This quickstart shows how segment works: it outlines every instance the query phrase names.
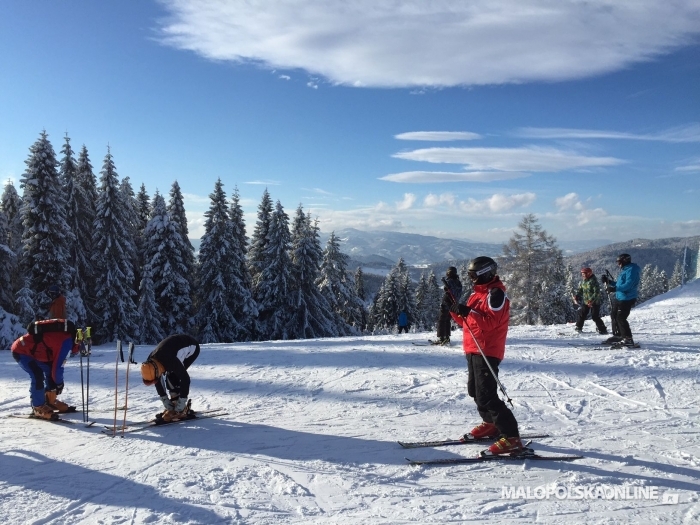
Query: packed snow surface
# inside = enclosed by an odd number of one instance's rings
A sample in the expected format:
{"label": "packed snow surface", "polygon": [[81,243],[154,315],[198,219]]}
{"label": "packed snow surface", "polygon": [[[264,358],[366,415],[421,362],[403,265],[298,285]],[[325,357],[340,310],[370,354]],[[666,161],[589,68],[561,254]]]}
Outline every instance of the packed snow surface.
{"label": "packed snow surface", "polygon": [[[476,455],[483,446],[473,445],[405,450],[396,441],[456,438],[479,422],[474,403],[466,394],[466,363],[455,331],[452,347],[414,346],[434,335],[425,333],[335,339],[206,345],[191,369],[193,409],[226,408],[228,415],[113,437],[100,433],[104,425],[114,425],[116,344],[94,347],[90,367],[90,420],[97,422],[89,429],[82,424],[79,358],[68,359],[63,400],[79,406],[72,425],[3,417],[0,432],[0,522],[44,524],[255,523],[542,523],[700,523],[700,454],[700,282],[696,281],[635,308],[629,320],[642,349],[599,349],[589,343],[601,340],[588,320],[581,336],[573,336],[573,326],[511,326],[501,378],[511,399],[522,432],[550,433],[531,445],[542,454],[581,454],[585,458],[572,462],[493,462],[455,466],[409,467],[405,458],[444,458]],[[0,412],[4,416],[29,413],[28,378],[7,352],[0,353]],[[154,388],[142,385],[137,366],[130,366],[127,423],[150,419],[161,407]],[[118,363],[118,404],[124,405],[127,363]],[[153,347],[138,346],[134,357],[141,362]]]}

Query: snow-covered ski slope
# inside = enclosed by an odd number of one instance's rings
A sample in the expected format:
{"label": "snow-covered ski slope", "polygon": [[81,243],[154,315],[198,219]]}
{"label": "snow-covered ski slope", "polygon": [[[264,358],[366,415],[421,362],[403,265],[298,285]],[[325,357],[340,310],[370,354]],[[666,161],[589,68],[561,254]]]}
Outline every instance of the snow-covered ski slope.
{"label": "snow-covered ski slope", "polygon": [[[641,350],[599,350],[586,344],[600,339],[589,320],[582,336],[560,336],[559,332],[573,332],[573,326],[512,327],[501,375],[523,432],[546,432],[553,436],[533,443],[534,449],[546,454],[583,454],[586,458],[573,462],[501,462],[441,467],[411,467],[404,458],[434,458],[476,454],[481,445],[404,450],[395,442],[456,437],[479,421],[472,401],[466,394],[465,362],[460,347],[420,347],[410,344],[433,334],[237,344],[207,345],[191,369],[193,408],[227,407],[230,415],[109,438],[98,428],[2,417],[0,427],[0,522],[10,524],[145,523],[483,523],[658,523],[685,524],[700,523],[700,282],[694,282],[633,310],[630,321]],[[114,422],[115,345],[103,345],[91,363],[91,417],[101,425]],[[28,412],[28,379],[6,351],[0,354],[0,415]],[[141,385],[137,367],[131,367],[128,421],[147,419],[160,409],[154,388]],[[68,363],[64,400],[81,405],[78,359]],[[125,364],[119,364],[120,405],[123,400]],[[141,361],[151,349],[137,346],[136,361]]]}

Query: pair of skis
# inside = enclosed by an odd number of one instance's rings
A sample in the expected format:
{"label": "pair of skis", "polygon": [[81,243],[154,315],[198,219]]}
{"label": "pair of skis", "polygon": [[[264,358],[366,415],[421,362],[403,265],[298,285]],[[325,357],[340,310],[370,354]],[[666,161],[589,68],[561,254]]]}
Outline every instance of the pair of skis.
{"label": "pair of skis", "polygon": [[175,424],[180,424],[210,418],[220,417],[229,414],[224,408],[218,408],[202,411],[192,412],[182,418],[170,421],[166,421],[158,417],[147,421],[138,422],[127,425],[125,424],[116,430],[111,426],[106,426],[100,431],[104,434],[113,436],[117,433],[121,434],[138,432],[157,427]]}
{"label": "pair of skis", "polygon": [[[412,465],[450,465],[476,463],[491,461],[512,461],[535,460],[564,461],[573,461],[584,457],[579,455],[544,455],[536,453],[533,449],[528,446],[532,441],[528,441],[522,451],[516,452],[510,454],[494,455],[480,455],[472,457],[447,458],[433,459],[420,459],[404,458]],[[441,446],[476,444],[493,441],[493,438],[474,438],[465,436],[465,438],[454,440],[422,441],[418,442],[397,442],[404,448],[443,447]],[[549,437],[549,434],[523,434],[520,439],[532,439]]]}

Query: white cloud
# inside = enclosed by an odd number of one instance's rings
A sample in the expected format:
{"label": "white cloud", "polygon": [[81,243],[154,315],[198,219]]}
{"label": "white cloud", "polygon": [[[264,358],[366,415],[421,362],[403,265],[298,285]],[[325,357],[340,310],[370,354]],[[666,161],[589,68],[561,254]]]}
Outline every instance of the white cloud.
{"label": "white cloud", "polygon": [[407,132],[395,135],[395,139],[402,140],[429,141],[464,141],[481,139],[483,137],[477,133],[469,132],[455,132],[420,131],[416,132]]}
{"label": "white cloud", "polygon": [[568,210],[572,209],[579,210],[583,210],[583,205],[580,201],[578,194],[574,193],[570,193],[562,197],[555,199],[555,204],[560,211]]}
{"label": "white cloud", "polygon": [[668,142],[677,143],[700,142],[700,124],[692,124],[688,125],[672,128],[657,133],[638,134],[626,132],[562,128],[522,128],[516,132],[517,136],[529,138],[548,139],[615,139]]}
{"label": "white cloud", "polygon": [[275,186],[281,185],[281,181],[266,180],[268,181],[262,180],[255,180],[253,181],[247,181],[243,182],[243,184],[254,185]]}
{"label": "white cloud", "polygon": [[272,2],[250,2],[246,0],[160,0],[171,15],[162,22],[160,38],[163,42],[177,48],[193,51],[209,59],[255,64],[272,69],[301,69],[335,83],[352,86],[400,87],[475,85],[576,79],[619,70],[639,62],[647,61],[692,42],[700,30],[700,4],[695,0],[639,0],[635,2],[621,2],[617,0],[473,0],[469,2],[427,2],[420,0],[403,0],[399,2],[378,2],[374,0],[276,0]]}
{"label": "white cloud", "polygon": [[431,193],[424,198],[423,205],[428,208],[442,206],[446,205],[450,207],[454,206],[455,202],[455,198],[454,194],[450,193],[443,193],[439,195],[440,196]]}
{"label": "white cloud", "polygon": [[430,183],[453,182],[489,182],[501,180],[510,180],[529,176],[529,174],[517,172],[491,171],[463,172],[443,172],[421,171],[412,171],[387,175],[379,178],[382,180],[400,183]]}
{"label": "white cloud", "polygon": [[675,167],[675,171],[680,172],[693,172],[700,171],[700,164],[693,164],[691,165],[680,166],[676,168]]}
{"label": "white cloud", "polygon": [[536,199],[536,195],[530,191],[526,193],[510,195],[496,194],[486,199],[480,201],[470,198],[466,201],[459,202],[462,210],[471,214],[494,213],[501,213],[509,211],[515,208],[519,208],[527,206],[533,203]]}
{"label": "white cloud", "polygon": [[413,207],[416,200],[415,194],[409,193],[405,193],[402,201],[396,203],[397,210],[407,210]]}
{"label": "white cloud", "polygon": [[594,157],[581,155],[573,152],[550,147],[540,147],[531,146],[516,148],[427,148],[393,154],[394,158],[435,163],[465,164],[468,169],[482,171],[496,170],[521,172],[525,171],[546,172],[554,172],[571,169],[611,166],[622,164],[623,160],[612,157]]}

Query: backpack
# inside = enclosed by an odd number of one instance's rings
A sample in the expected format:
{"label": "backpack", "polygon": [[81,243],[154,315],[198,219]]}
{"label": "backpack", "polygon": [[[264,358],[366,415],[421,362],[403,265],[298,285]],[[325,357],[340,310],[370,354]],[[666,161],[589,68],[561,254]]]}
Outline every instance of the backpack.
{"label": "backpack", "polygon": [[27,327],[28,334],[32,336],[33,342],[33,347],[30,355],[35,356],[38,345],[42,343],[45,348],[49,360],[53,358],[54,351],[43,339],[43,335],[47,333],[66,333],[71,335],[71,338],[74,342],[77,330],[75,325],[72,321],[64,319],[50,319],[46,320],[39,320],[31,322]]}

